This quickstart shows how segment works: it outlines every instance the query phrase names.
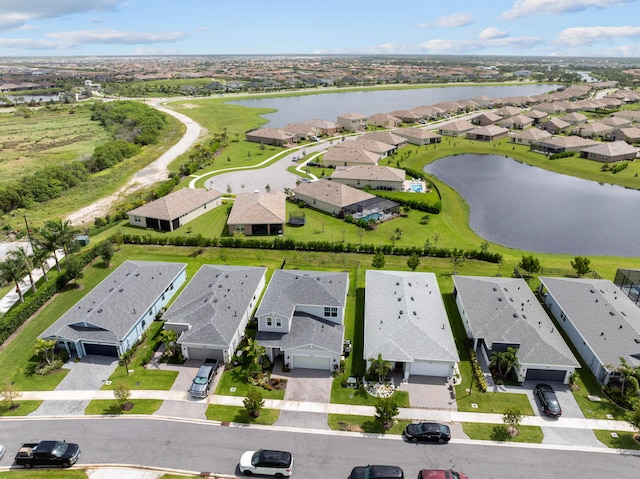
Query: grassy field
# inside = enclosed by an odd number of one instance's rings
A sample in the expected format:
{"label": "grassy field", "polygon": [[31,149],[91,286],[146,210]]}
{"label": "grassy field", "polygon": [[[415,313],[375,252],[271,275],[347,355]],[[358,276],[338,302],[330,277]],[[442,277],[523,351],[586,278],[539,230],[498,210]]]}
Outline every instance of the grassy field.
{"label": "grassy field", "polygon": [[411,421],[398,420],[390,429],[386,430],[371,416],[346,415],[338,414],[328,414],[328,425],[332,430],[343,431],[363,432],[373,434],[385,434],[400,435]]}
{"label": "grassy field", "polygon": [[[629,432],[600,430],[594,430],[593,432],[598,440],[610,448],[632,450],[640,450],[640,442],[634,439],[634,433]],[[614,431],[617,437],[611,436]]]}

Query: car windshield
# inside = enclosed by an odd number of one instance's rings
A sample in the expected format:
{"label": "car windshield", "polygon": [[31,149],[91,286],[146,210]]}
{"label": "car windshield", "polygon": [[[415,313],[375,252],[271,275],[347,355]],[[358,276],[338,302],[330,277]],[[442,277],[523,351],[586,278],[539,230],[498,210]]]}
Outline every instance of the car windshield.
{"label": "car windshield", "polygon": [[194,383],[197,384],[206,384],[207,382],[207,378],[202,376],[196,376],[194,380]]}
{"label": "car windshield", "polygon": [[52,451],[52,454],[57,457],[62,457],[65,452],[66,452],[68,448],[68,444],[64,442],[58,442]]}

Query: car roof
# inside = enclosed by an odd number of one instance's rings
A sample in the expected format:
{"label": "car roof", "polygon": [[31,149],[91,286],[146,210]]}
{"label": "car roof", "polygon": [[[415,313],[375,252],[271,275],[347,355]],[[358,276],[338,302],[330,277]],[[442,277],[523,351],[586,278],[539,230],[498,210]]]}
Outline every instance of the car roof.
{"label": "car roof", "polygon": [[260,459],[264,461],[273,461],[289,463],[291,459],[291,453],[283,451],[271,450],[262,449],[258,452],[260,452]]}
{"label": "car roof", "polygon": [[209,365],[201,365],[197,374],[199,376],[207,376],[209,373],[213,368],[213,366]]}
{"label": "car roof", "polygon": [[401,468],[397,466],[383,465],[369,465],[368,467],[370,471],[370,477],[393,477],[400,478],[405,477]]}

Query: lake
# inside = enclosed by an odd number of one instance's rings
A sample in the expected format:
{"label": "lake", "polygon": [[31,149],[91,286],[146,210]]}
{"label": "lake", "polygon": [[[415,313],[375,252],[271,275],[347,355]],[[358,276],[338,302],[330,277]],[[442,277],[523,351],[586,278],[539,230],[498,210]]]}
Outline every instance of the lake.
{"label": "lake", "polygon": [[509,86],[447,86],[443,87],[399,90],[373,90],[331,93],[290,97],[254,99],[228,102],[254,108],[276,108],[277,112],[262,116],[270,122],[266,126],[273,128],[279,128],[291,123],[295,123],[317,118],[332,121],[336,121],[338,115],[350,112],[355,112],[365,115],[385,113],[400,109],[409,109],[424,105],[430,105],[445,101],[457,101],[482,96],[493,98],[502,98],[514,96],[532,96],[545,93],[557,89],[561,85],[537,84],[526,84]]}
{"label": "lake", "polygon": [[498,244],[528,251],[586,256],[598,255],[634,257],[640,256],[640,192],[617,186],[601,184],[551,172],[524,164],[503,156],[470,154],[464,154],[440,159],[425,167],[424,171],[435,176],[456,190],[470,205],[470,227],[480,236]]}

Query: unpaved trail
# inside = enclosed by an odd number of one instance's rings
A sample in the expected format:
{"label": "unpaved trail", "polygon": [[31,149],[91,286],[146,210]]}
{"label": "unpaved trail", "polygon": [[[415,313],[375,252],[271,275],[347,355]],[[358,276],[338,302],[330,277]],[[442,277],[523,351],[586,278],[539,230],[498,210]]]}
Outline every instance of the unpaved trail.
{"label": "unpaved trail", "polygon": [[182,114],[161,106],[161,100],[155,100],[147,104],[159,110],[176,118],[186,126],[186,132],[179,141],[165,152],[156,160],[139,171],[121,188],[116,192],[70,214],[67,219],[74,225],[81,225],[92,224],[96,218],[103,217],[108,214],[114,204],[118,203],[122,198],[139,190],[168,179],[168,165],[192,146],[205,131],[201,126],[190,118]]}

